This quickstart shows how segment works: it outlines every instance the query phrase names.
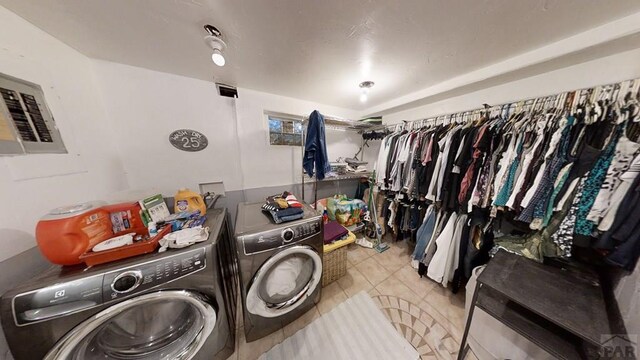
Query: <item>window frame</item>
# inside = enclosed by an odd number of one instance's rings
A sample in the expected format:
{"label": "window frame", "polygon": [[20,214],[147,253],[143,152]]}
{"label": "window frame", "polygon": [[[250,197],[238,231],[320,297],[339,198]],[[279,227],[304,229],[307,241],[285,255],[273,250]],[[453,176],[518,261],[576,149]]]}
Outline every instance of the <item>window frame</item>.
{"label": "window frame", "polygon": [[[270,146],[286,146],[299,147],[303,145],[304,128],[303,125],[303,117],[294,115],[272,112],[265,112],[264,114],[267,121],[267,141]],[[272,132],[271,121],[280,121],[283,128],[285,123],[292,123],[291,132],[287,131],[287,132],[283,129],[279,132]],[[295,141],[294,143],[287,143],[284,139],[284,135],[292,135],[299,137],[299,141]],[[272,137],[273,134],[279,134],[283,136],[283,140],[279,143],[273,142]],[[299,127],[299,131],[295,128]]]}

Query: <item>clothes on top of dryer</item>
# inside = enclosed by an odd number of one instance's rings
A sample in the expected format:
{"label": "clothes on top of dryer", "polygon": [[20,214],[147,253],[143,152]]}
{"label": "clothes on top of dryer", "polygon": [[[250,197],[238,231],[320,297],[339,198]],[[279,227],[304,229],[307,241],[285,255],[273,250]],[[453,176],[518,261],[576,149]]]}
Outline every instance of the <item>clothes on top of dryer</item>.
{"label": "clothes on top of dryer", "polygon": [[282,194],[279,194],[267,197],[265,204],[262,205],[262,211],[271,216],[275,223],[279,224],[280,223],[301,219],[304,215],[303,205],[297,199],[294,195],[286,191]]}
{"label": "clothes on top of dryer", "polygon": [[262,209],[264,210],[271,211],[271,210],[276,211],[288,208],[289,206],[287,201],[279,195],[273,195],[275,196],[270,196],[266,199],[266,203],[262,205]]}
{"label": "clothes on top of dryer", "polygon": [[282,197],[286,200],[289,207],[299,208],[303,207],[302,203],[299,202],[296,196],[286,191],[282,194]]}
{"label": "clothes on top of dryer", "polygon": [[280,223],[292,221],[300,219],[304,217],[304,210],[301,208],[286,208],[288,209],[277,210],[279,211],[269,210],[263,210],[266,214],[270,215],[273,220],[276,224],[280,224]]}

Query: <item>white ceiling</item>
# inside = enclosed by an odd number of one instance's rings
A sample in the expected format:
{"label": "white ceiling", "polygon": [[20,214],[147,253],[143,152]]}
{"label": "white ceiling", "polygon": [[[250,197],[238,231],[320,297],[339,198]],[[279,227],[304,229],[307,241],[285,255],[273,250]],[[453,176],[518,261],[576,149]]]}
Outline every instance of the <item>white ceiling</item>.
{"label": "white ceiling", "polygon": [[[639,11],[640,2],[633,0],[604,1],[598,0],[427,0],[389,1],[385,0],[110,0],[0,0],[0,4],[83,53],[91,57],[217,82],[359,110],[371,107],[522,53]],[[211,63],[210,52],[203,40],[205,33],[202,26],[208,22],[221,30],[229,46],[226,67],[220,68]],[[377,82],[366,104],[360,104],[358,84],[366,79]]]}

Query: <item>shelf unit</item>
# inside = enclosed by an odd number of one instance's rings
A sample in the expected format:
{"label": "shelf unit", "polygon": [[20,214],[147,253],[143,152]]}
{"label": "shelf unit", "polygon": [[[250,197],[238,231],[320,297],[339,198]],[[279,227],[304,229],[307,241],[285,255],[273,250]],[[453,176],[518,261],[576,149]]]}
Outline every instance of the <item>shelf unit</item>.
{"label": "shelf unit", "polygon": [[586,269],[572,268],[559,268],[555,266],[537,263],[529,259],[500,250],[478,277],[476,286],[459,351],[458,359],[463,359],[468,349],[467,338],[475,307],[480,308],[497,320],[559,359],[576,359],[591,358],[590,354],[597,354],[603,344],[602,334],[625,334],[626,330],[616,325],[622,323],[620,313],[607,305],[607,300],[598,275]]}
{"label": "shelf unit", "polygon": [[329,182],[334,181],[346,180],[350,180],[370,177],[373,173],[368,171],[367,172],[353,173],[348,173],[343,175],[339,175],[330,177],[326,177],[325,179],[321,180],[316,180],[315,176],[310,178],[305,178],[309,181]]}

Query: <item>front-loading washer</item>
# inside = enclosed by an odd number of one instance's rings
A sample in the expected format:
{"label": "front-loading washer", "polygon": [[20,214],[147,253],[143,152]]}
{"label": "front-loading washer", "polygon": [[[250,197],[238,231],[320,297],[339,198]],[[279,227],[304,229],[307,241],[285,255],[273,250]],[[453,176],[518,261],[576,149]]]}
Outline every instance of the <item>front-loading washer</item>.
{"label": "front-loading washer", "polygon": [[155,253],[92,267],[53,267],[41,276],[4,294],[0,305],[4,332],[12,354],[16,360],[29,359],[146,359],[225,359],[235,351],[235,323],[237,284],[235,249],[225,209],[212,209],[207,213],[210,236],[208,240],[182,249],[170,249],[162,253]]}
{"label": "front-loading washer", "polygon": [[244,328],[246,340],[250,342],[265,336],[293,321],[310,309],[319,301],[321,294],[323,243],[322,217],[309,206],[304,204],[304,217],[299,220],[279,224],[275,224],[268,215],[263,213],[260,203],[253,204],[241,203],[238,207],[235,229],[236,245],[238,259],[244,319]]}

